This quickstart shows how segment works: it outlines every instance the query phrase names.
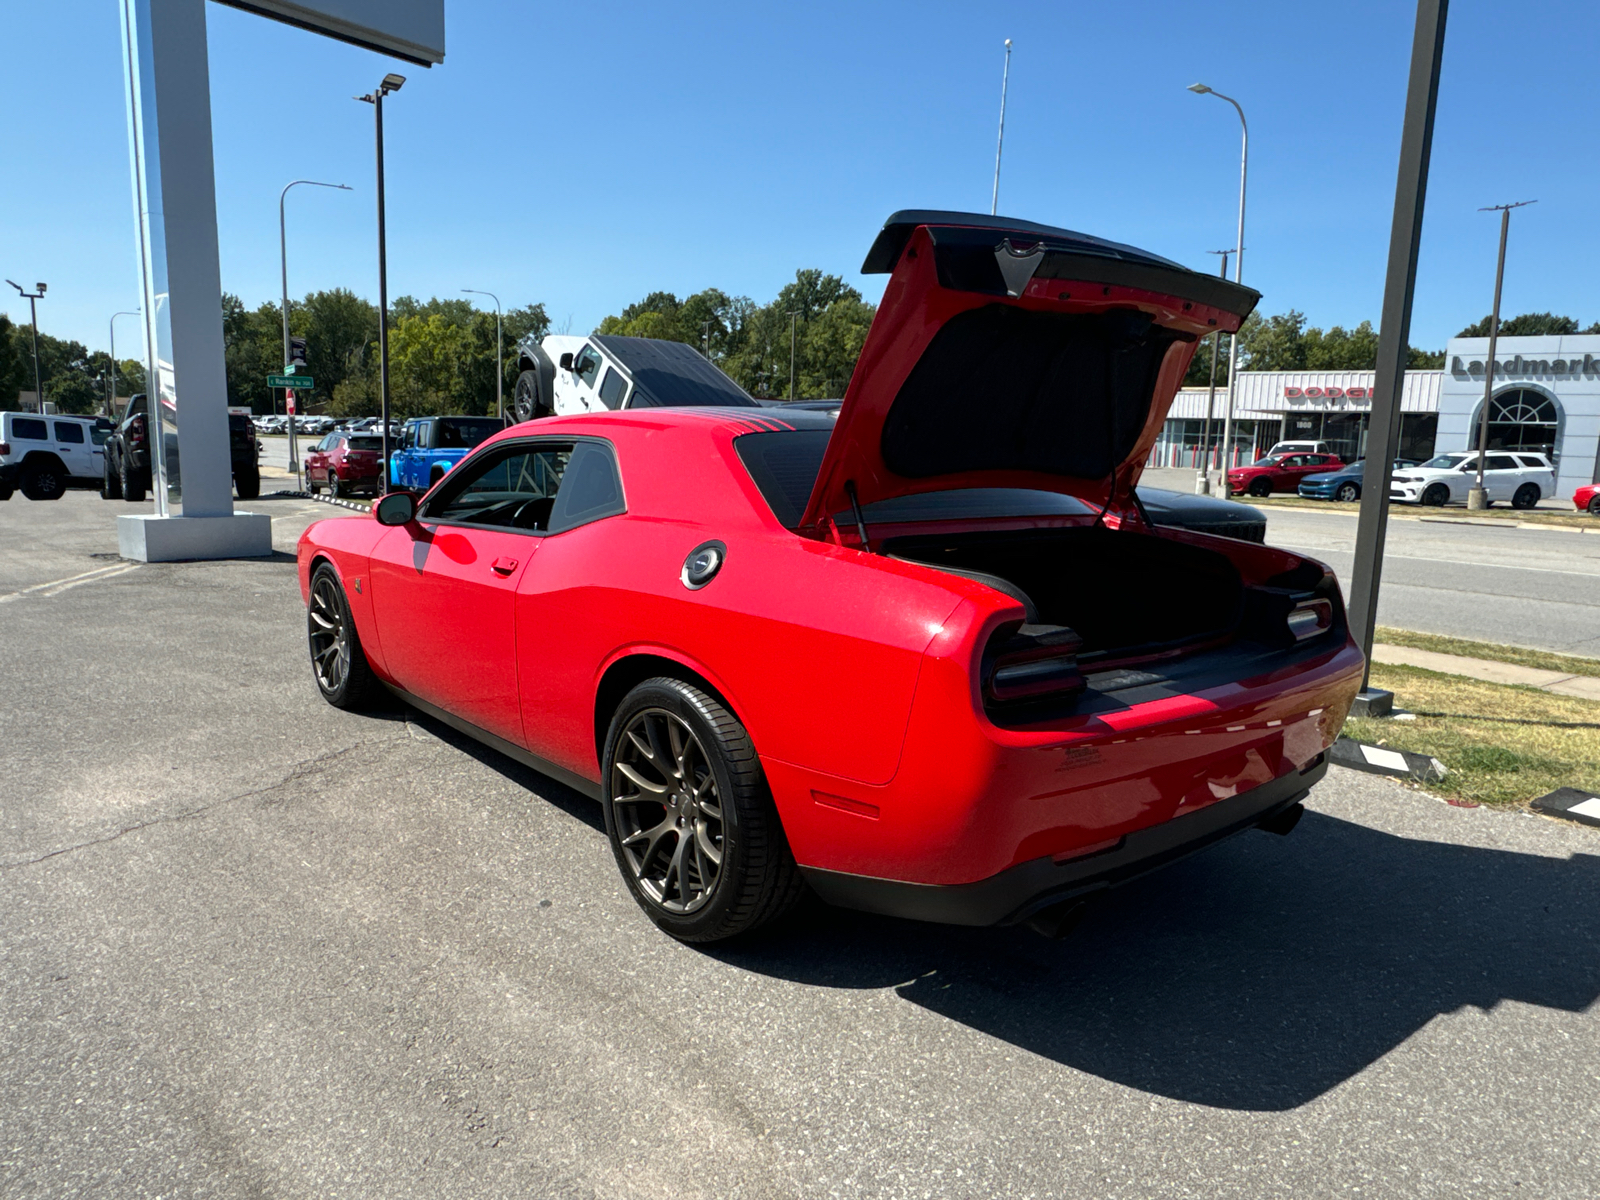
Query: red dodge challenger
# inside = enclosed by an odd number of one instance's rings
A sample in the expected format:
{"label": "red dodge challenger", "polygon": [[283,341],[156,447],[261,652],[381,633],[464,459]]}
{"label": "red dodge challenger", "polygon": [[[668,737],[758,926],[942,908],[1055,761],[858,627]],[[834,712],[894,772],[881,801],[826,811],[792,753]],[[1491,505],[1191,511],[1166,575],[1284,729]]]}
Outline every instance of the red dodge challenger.
{"label": "red dodge challenger", "polygon": [[1333,575],[1320,562],[1256,544],[1153,526],[1133,490],[1199,339],[1240,325],[1258,294],[1135,249],[1064,230],[972,214],[912,211],[889,219],[863,269],[892,274],[838,417],[755,407],[627,410],[526,422],[486,441],[423,497],[393,492],[368,517],[322,521],[307,529],[298,551],[315,682],[331,704],[359,708],[384,690],[598,800],[625,885],[662,930],[687,941],[724,939],[772,920],[809,888],[833,904],[939,922],[1064,928],[1088,896],[1249,827],[1288,832],[1358,689],[1363,668]]}

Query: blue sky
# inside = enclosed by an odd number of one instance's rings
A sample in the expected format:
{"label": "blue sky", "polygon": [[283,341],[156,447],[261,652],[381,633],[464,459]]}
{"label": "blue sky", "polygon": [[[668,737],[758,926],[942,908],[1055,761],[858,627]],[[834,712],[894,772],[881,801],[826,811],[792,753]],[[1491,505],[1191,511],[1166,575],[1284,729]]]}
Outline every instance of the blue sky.
{"label": "blue sky", "polygon": [[[1413,12],[1407,2],[1136,4],[865,2],[556,5],[528,0],[448,0],[446,63],[426,71],[220,6],[208,6],[223,286],[254,304],[278,296],[277,198],[282,184],[300,176],[352,184],[351,194],[299,188],[290,197],[290,292],[342,286],[376,297],[371,107],[350,100],[392,69],[410,78],[388,107],[390,294],[450,295],[467,286],[497,291],[508,306],[543,301],[555,322],[581,332],[652,288],[687,293],[712,285],[765,301],[803,265],[841,274],[875,300],[883,280],[855,273],[882,219],[902,206],[988,210],[1004,37],[1015,39],[1000,211],[1134,243],[1207,271],[1234,237],[1238,123],[1229,105],[1184,90],[1199,79],[1241,100],[1252,126],[1245,281],[1264,292],[1263,312],[1299,308],[1317,325],[1378,319]],[[1598,321],[1600,166],[1591,144],[1600,97],[1600,24],[1592,4],[1457,0],[1451,8],[1412,342],[1434,348],[1490,307],[1497,219],[1479,205],[1538,198],[1514,219],[1504,311],[1552,310]],[[109,314],[138,302],[115,0],[7,4],[0,194],[0,277],[50,283],[41,327],[101,348]],[[0,302],[15,319],[28,313],[7,288]]]}

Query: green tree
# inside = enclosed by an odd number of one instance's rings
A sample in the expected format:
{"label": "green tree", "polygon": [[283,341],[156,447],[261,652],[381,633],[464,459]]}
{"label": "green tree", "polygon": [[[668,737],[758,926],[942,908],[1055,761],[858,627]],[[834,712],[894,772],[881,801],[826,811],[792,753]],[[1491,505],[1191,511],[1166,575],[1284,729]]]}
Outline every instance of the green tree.
{"label": "green tree", "polygon": [[24,388],[31,389],[31,382],[24,382],[27,371],[22,348],[18,336],[19,331],[8,315],[0,313],[0,410],[15,410],[17,406],[17,393]]}
{"label": "green tree", "polygon": [[389,339],[390,361],[391,413],[406,417],[467,411],[468,390],[465,377],[471,342],[468,331],[438,310],[424,316],[420,311],[396,321]]}
{"label": "green tree", "polygon": [[[1528,336],[1566,335],[1579,333],[1579,322],[1571,317],[1545,312],[1541,313],[1526,313],[1500,321],[1499,336],[1509,337]],[[1461,331],[1458,337],[1489,337],[1492,318],[1492,313]]]}

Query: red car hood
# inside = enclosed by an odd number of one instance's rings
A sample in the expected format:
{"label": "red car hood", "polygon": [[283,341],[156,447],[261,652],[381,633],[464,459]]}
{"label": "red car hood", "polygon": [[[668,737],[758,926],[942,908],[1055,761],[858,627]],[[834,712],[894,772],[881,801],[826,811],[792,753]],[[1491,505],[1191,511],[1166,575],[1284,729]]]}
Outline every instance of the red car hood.
{"label": "red car hood", "polygon": [[1130,494],[1201,337],[1218,330],[1234,332],[1253,308],[1260,294],[1131,247],[1028,222],[962,213],[910,211],[892,215],[867,256],[862,273],[892,273],[852,377],[801,526],[816,535],[832,517],[879,500],[923,492],[970,487],[1008,487],[1055,491],[1114,508]]}

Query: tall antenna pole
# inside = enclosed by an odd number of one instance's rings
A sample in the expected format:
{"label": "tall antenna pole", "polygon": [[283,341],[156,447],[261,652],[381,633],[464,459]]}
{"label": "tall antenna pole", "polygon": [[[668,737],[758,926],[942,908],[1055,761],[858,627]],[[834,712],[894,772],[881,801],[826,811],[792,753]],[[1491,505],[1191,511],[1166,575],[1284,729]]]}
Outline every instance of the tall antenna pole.
{"label": "tall antenna pole", "polygon": [[997,140],[997,150],[991,208],[991,215],[997,214],[998,190],[1000,176],[1009,70],[1009,64],[1013,42],[1008,37],[1005,41],[1005,56],[1002,83],[1002,100],[1000,110],[999,130]]}
{"label": "tall antenna pole", "polygon": [[[1206,416],[1204,421],[1201,442],[1201,453],[1202,467],[1197,486],[1199,494],[1210,494],[1211,438],[1215,409],[1215,400],[1218,353],[1221,331],[1212,335],[1209,389]],[[1226,280],[1229,257],[1233,254],[1233,249],[1208,251],[1221,257],[1220,277]]]}

